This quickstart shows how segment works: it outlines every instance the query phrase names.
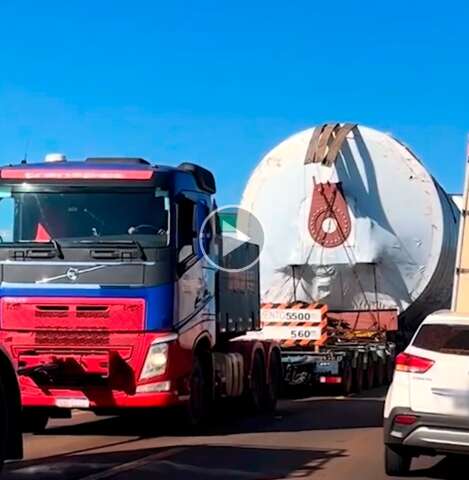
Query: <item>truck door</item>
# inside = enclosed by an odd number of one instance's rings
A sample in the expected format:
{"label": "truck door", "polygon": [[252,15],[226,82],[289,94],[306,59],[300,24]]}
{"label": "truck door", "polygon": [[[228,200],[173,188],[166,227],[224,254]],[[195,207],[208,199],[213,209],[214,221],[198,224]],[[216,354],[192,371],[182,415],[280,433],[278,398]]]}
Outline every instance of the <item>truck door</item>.
{"label": "truck door", "polygon": [[207,262],[204,256],[204,251],[210,250],[211,234],[208,232],[200,238],[200,234],[202,226],[209,213],[209,209],[206,200],[200,196],[188,193],[181,196],[177,203],[177,230],[178,252],[178,297],[177,301],[178,311],[175,320],[177,329],[184,331],[196,326],[209,317],[213,301],[214,285],[212,269],[207,266]]}

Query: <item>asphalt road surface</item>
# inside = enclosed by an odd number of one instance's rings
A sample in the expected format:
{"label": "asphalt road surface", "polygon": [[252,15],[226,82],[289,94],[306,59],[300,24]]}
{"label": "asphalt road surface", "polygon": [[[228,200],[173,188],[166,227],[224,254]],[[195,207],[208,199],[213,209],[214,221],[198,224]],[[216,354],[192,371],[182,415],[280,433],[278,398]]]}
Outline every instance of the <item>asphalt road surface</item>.
{"label": "asphalt road surface", "polygon": [[[386,479],[383,465],[382,424],[383,390],[376,390],[357,397],[317,397],[283,400],[275,417],[243,417],[231,415],[230,420],[218,420],[204,431],[194,434],[179,421],[177,414],[113,417],[96,417],[89,413],[79,412],[70,420],[54,420],[43,435],[25,435],[25,460],[8,464],[4,472],[4,480],[52,479],[89,480],[109,479],[208,480],[212,479],[235,480],[265,479],[364,480]],[[466,478],[469,464],[465,459],[430,458],[422,457],[414,461],[411,476],[414,480],[428,479]]]}

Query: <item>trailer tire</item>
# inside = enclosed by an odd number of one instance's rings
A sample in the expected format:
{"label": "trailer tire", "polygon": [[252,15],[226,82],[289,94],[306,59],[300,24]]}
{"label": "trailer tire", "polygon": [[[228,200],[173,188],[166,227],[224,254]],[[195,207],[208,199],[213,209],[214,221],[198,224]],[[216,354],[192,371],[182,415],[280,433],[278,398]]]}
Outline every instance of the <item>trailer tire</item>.
{"label": "trailer tire", "polygon": [[40,434],[44,432],[47,426],[50,417],[47,412],[31,408],[32,409],[26,408],[22,410],[22,416],[21,420],[22,424],[22,431],[25,433],[29,433]]}
{"label": "trailer tire", "polygon": [[353,370],[353,389],[355,393],[360,393],[363,391],[364,383],[364,374],[363,365],[361,360],[358,360],[356,366]]}
{"label": "trailer tire", "polygon": [[195,355],[194,358],[190,381],[190,393],[187,408],[188,422],[195,427],[202,425],[208,421],[211,404],[211,384],[207,368],[205,367],[200,355]]}
{"label": "trailer tire", "polygon": [[279,397],[282,384],[282,370],[281,359],[280,355],[277,351],[273,351],[270,356],[269,363],[269,381],[266,387],[266,406],[267,410],[271,413],[275,411],[277,403]]}
{"label": "trailer tire", "polygon": [[373,361],[369,361],[367,366],[365,378],[366,388],[369,389],[373,388],[375,384],[375,365]]}
{"label": "trailer tire", "polygon": [[395,365],[394,364],[394,360],[392,357],[388,357],[386,363],[386,383],[389,384],[392,382],[393,378]]}
{"label": "trailer tire", "polygon": [[347,361],[343,364],[341,388],[341,392],[344,396],[348,396],[352,393],[353,385],[353,370],[351,364]]}
{"label": "trailer tire", "polygon": [[385,384],[386,378],[386,365],[383,360],[379,360],[376,365],[376,369],[375,386],[381,386]]}
{"label": "trailer tire", "polygon": [[261,412],[265,407],[267,386],[266,383],[266,371],[262,354],[258,351],[254,356],[250,379],[248,383],[245,399],[248,412],[255,414]]}

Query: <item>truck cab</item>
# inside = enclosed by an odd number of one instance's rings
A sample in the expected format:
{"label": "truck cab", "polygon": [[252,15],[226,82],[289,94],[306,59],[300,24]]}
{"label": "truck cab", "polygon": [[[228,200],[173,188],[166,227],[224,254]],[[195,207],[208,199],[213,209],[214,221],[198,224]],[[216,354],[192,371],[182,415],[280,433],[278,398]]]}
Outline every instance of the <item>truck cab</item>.
{"label": "truck cab", "polygon": [[[160,407],[188,403],[193,417],[201,416],[208,403],[200,407],[200,397],[213,398],[216,366],[236,363],[227,342],[251,329],[259,328],[259,302],[258,281],[252,292],[226,292],[220,289],[220,276],[210,259],[220,255],[217,217],[208,215],[214,210],[215,179],[208,170],[190,163],[177,167],[154,166],[139,158],[90,158],[81,162],[64,161],[3,167],[0,171],[0,301],[1,341],[18,365],[23,406],[34,430],[43,428],[50,416],[60,416],[74,408],[92,409],[98,412],[127,408]],[[231,317],[224,306],[228,297],[228,304],[242,309],[240,327],[232,330],[222,327]],[[252,362],[250,357],[240,368],[249,377]],[[264,365],[269,365],[270,348],[262,348]],[[221,344],[222,352],[215,355],[216,346]],[[251,346],[249,355],[261,347]],[[201,391],[194,395],[195,384]]]}

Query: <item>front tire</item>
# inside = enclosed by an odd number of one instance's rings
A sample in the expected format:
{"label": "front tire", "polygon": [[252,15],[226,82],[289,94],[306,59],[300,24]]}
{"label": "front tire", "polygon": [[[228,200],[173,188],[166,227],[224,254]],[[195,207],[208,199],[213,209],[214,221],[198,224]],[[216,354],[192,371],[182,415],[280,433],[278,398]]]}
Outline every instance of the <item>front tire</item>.
{"label": "front tire", "polygon": [[207,365],[204,364],[200,355],[194,356],[194,359],[190,382],[190,394],[187,408],[188,418],[190,425],[197,427],[204,424],[208,421],[210,410],[212,403],[212,384],[208,370]]}
{"label": "front tire", "polygon": [[386,445],[385,446],[385,471],[388,476],[404,476],[408,474],[411,466],[412,456],[404,453],[400,451],[395,450]]}
{"label": "front tire", "polygon": [[9,423],[9,416],[13,413],[9,411],[8,404],[6,396],[4,384],[0,380],[0,471],[2,470],[4,462],[6,458],[7,454],[7,444],[9,435],[8,434],[10,426]]}

